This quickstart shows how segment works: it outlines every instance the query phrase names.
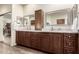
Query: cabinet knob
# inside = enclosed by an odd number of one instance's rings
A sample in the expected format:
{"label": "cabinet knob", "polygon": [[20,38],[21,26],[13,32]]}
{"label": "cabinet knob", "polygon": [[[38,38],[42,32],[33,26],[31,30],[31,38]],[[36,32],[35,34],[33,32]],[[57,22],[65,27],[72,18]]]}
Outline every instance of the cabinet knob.
{"label": "cabinet knob", "polygon": [[71,37],[70,35],[69,38]]}
{"label": "cabinet knob", "polygon": [[68,45],[69,45],[70,47],[71,43],[70,41]]}

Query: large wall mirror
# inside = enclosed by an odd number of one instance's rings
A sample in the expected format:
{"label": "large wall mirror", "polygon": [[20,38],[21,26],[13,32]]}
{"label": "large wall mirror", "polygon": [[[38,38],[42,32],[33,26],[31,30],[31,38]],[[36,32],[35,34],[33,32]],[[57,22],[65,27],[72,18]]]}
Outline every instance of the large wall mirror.
{"label": "large wall mirror", "polygon": [[34,30],[35,28],[35,15],[33,13],[32,15],[28,15],[23,17],[23,21],[24,27],[26,27],[30,30]]}
{"label": "large wall mirror", "polygon": [[48,26],[51,27],[49,26],[54,27],[58,26],[62,27],[60,26],[67,27],[72,26],[74,21],[77,16],[77,9],[78,7],[75,3],[75,6],[74,4],[72,8],[68,8],[54,11],[48,12],[45,14],[45,26]]}
{"label": "large wall mirror", "polygon": [[46,13],[46,25],[52,26],[53,25],[63,25],[67,24],[68,15],[70,10],[71,9],[62,9],[64,10],[59,10],[51,12]]}

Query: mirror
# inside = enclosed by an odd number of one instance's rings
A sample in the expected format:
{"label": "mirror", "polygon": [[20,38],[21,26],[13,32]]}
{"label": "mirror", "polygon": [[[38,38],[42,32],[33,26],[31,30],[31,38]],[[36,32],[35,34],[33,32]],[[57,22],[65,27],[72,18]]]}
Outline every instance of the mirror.
{"label": "mirror", "polygon": [[19,27],[23,27],[23,17],[18,16],[16,17],[17,21],[16,19],[16,25]]}
{"label": "mirror", "polygon": [[[59,30],[58,29],[70,30],[73,24],[75,24],[77,23],[74,23],[74,22],[77,17],[77,9],[78,7],[75,3],[75,6],[74,4],[72,8],[63,9],[49,12],[48,11],[45,15],[45,27],[46,29],[50,28],[51,30],[53,29],[57,30],[55,29]],[[75,25],[75,26],[76,26],[77,25]],[[74,28],[75,28],[75,27],[74,26]]]}
{"label": "mirror", "polygon": [[66,21],[71,19],[69,18],[71,14],[70,13],[71,9],[62,9],[64,10],[59,10],[47,13],[46,14],[46,24],[47,26],[60,25],[67,25],[69,23]]}
{"label": "mirror", "polygon": [[33,15],[28,15],[23,17],[24,19],[23,18],[24,21],[23,22],[25,27],[28,27],[29,30],[33,29],[31,30],[35,29],[35,16]]}
{"label": "mirror", "polygon": [[74,4],[72,8],[63,9],[54,11],[53,11],[46,13],[46,22],[45,22],[47,26],[60,25],[72,25],[74,20],[77,16],[77,9],[78,7],[75,3],[75,6]]}

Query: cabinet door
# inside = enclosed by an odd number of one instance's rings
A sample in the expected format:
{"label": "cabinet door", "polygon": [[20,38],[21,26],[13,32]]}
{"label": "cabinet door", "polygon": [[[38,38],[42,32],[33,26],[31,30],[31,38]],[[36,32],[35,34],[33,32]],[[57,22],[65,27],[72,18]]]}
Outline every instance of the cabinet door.
{"label": "cabinet door", "polygon": [[31,46],[30,37],[30,32],[25,32],[24,41],[24,45],[30,47]]}
{"label": "cabinet door", "polygon": [[69,33],[65,33],[64,36],[64,53],[76,53],[77,51],[77,34]]}
{"label": "cabinet door", "polygon": [[20,45],[23,45],[24,41],[23,39],[24,39],[23,35],[24,37],[24,32],[20,31],[16,31],[16,43]]}
{"label": "cabinet door", "polygon": [[40,35],[41,45],[41,50],[48,52],[49,52],[49,43],[50,45],[49,33],[44,33],[43,31]]}
{"label": "cabinet door", "polygon": [[63,34],[61,33],[51,33],[50,36],[51,36],[50,39],[50,51],[53,53],[60,53],[58,54],[63,53]]}
{"label": "cabinet door", "polygon": [[79,54],[79,32],[78,34],[78,50],[77,48]]}
{"label": "cabinet door", "polygon": [[26,42],[23,40],[25,40],[24,36],[25,38],[25,31],[21,31],[20,33],[21,45],[26,45],[24,43]]}
{"label": "cabinet door", "polygon": [[20,44],[19,38],[19,34],[17,30],[16,33],[16,43],[17,45]]}
{"label": "cabinet door", "polygon": [[36,10],[35,13],[35,29],[37,30],[41,30],[43,26],[43,19],[44,15],[43,17],[43,11],[41,10]]}
{"label": "cabinet door", "polygon": [[40,49],[40,36],[39,38],[40,34],[37,32],[31,32],[30,36],[31,35],[30,39],[31,37],[31,47],[33,48]]}

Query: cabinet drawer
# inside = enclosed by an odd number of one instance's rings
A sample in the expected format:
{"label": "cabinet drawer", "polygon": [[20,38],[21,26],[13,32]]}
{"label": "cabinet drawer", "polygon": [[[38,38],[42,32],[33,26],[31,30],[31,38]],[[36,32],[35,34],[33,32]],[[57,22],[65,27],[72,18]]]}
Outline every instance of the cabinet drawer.
{"label": "cabinet drawer", "polygon": [[65,33],[64,36],[64,53],[76,53],[76,51],[77,45],[76,47],[77,41],[77,34],[73,33],[75,34],[71,33]]}
{"label": "cabinet drawer", "polygon": [[72,40],[76,38],[76,34],[73,34],[69,33],[71,34],[67,33],[69,34],[64,34],[64,39],[68,39]]}
{"label": "cabinet drawer", "polygon": [[66,35],[65,33],[64,38],[65,39],[75,39],[76,37],[76,35]]}
{"label": "cabinet drawer", "polygon": [[64,53],[70,53],[68,54],[76,53],[76,49],[72,47],[64,47]]}
{"label": "cabinet drawer", "polygon": [[76,40],[77,36],[76,34],[70,34],[72,33],[68,34],[64,34],[64,46],[75,47],[76,43],[76,42],[77,38]]}
{"label": "cabinet drawer", "polygon": [[75,40],[64,40],[64,47],[75,47],[76,43],[75,44]]}

